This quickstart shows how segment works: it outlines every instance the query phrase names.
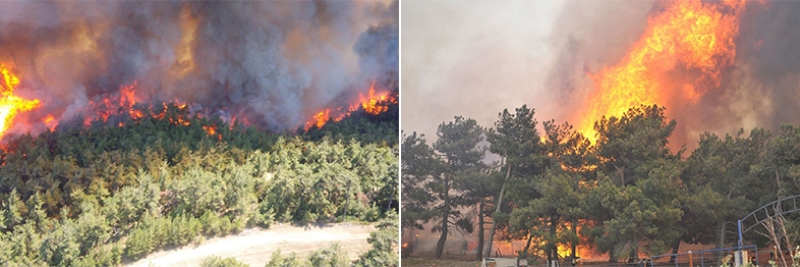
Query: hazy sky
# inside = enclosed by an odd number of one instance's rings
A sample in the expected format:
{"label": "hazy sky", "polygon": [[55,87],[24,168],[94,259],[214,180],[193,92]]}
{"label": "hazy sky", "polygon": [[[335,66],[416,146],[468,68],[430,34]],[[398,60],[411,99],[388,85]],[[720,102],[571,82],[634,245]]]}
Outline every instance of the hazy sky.
{"label": "hazy sky", "polygon": [[[576,76],[573,65],[599,66],[616,60],[644,26],[647,13],[652,6],[652,1],[435,1],[403,1],[401,9],[402,26],[401,32],[402,130],[408,134],[415,131],[425,134],[429,142],[435,140],[436,126],[445,121],[452,121],[454,116],[459,115],[476,119],[483,126],[490,127],[504,108],[513,109],[524,104],[534,108],[539,121],[557,119],[559,123],[569,118],[564,111],[566,103],[575,103],[564,99],[565,94],[552,86],[545,86],[550,76]],[[566,70],[557,66],[556,61],[563,62],[566,55],[586,55],[587,63],[567,64],[568,75],[554,74]],[[579,44],[565,52],[564,47],[569,41]],[[575,98],[583,92],[578,90],[577,94],[569,94],[568,98]],[[597,36],[601,32],[613,27],[614,31]],[[607,54],[603,56],[590,55],[598,51]],[[598,57],[610,62],[595,62]],[[612,46],[624,49],[607,49]]]}
{"label": "hazy sky", "polygon": [[401,17],[402,119],[402,129],[409,134],[413,131],[425,133],[429,141],[434,140],[437,125],[444,121],[451,121],[456,114],[474,118],[484,126],[491,126],[501,109],[518,107],[524,103],[538,107],[546,106],[546,99],[537,96],[541,90],[541,82],[547,74],[546,69],[553,55],[546,42],[563,2],[547,1],[518,1],[501,4],[495,1],[403,1]]}

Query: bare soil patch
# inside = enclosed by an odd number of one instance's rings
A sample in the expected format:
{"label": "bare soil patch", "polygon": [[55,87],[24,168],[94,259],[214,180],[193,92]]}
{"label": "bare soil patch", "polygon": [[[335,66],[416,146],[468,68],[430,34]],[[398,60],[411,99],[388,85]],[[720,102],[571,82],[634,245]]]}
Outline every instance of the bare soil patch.
{"label": "bare soil patch", "polygon": [[351,259],[354,259],[371,248],[367,240],[369,233],[376,229],[371,225],[347,224],[338,224],[322,226],[296,226],[285,224],[277,224],[267,229],[248,229],[238,234],[209,239],[197,245],[188,245],[177,249],[155,252],[142,259],[127,265],[133,267],[164,266],[198,266],[203,259],[210,256],[233,257],[253,267],[264,266],[269,260],[273,252],[280,249],[284,255],[293,252],[304,258],[317,249],[327,247],[331,244],[338,243]]}

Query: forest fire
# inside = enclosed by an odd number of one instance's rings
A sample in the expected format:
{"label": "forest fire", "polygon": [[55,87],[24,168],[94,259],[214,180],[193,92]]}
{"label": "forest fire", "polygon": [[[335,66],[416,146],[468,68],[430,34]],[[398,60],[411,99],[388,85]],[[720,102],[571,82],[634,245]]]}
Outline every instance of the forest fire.
{"label": "forest fire", "polygon": [[[86,14],[76,14],[71,7],[52,2],[7,2],[2,10],[14,10],[14,16],[5,16],[0,23],[0,62],[4,62],[3,106],[11,107],[0,113],[5,120],[1,130],[3,136],[26,134],[37,135],[45,131],[77,126],[95,126],[97,122],[117,127],[152,117],[168,120],[174,125],[188,125],[194,116],[217,117],[233,127],[235,122],[273,133],[291,133],[306,123],[310,116],[330,107],[330,112],[319,114],[319,126],[330,120],[340,120],[355,109],[361,108],[370,113],[383,113],[380,100],[391,100],[387,93],[366,91],[370,81],[376,81],[374,86],[393,90],[398,70],[398,3],[389,1],[361,2],[266,2],[175,3],[161,2],[108,2],[86,5]],[[162,113],[161,105],[174,99],[183,117]],[[36,100],[25,101],[11,93],[21,81],[25,95],[35,96]],[[364,105],[350,106],[355,102],[342,96],[362,96]],[[13,123],[14,114],[35,108],[39,109],[17,117]],[[30,19],[37,17],[53,18],[47,21]]]}
{"label": "forest fire", "polygon": [[6,130],[10,127],[17,113],[22,112],[29,111],[38,107],[40,103],[39,99],[27,100],[14,95],[14,89],[20,82],[19,78],[12,72],[12,67],[5,63],[0,63],[0,72],[3,76],[3,84],[0,85],[0,139],[4,135]]}
{"label": "forest fire", "polygon": [[57,126],[57,122],[53,116],[54,115],[48,114],[46,118],[45,117],[44,122],[48,129],[50,129],[50,131],[55,131],[55,127]]}
{"label": "forest fire", "polygon": [[[115,99],[108,96],[97,102],[90,101],[89,106],[87,108],[90,116],[84,120],[84,125],[89,126],[94,119],[101,119],[103,122],[107,122],[110,116],[121,114],[128,114],[131,119],[137,120],[141,119],[145,116],[142,110],[134,109],[138,101],[134,93],[138,82],[134,81],[131,85],[125,86],[121,86],[118,97]],[[122,124],[120,121],[119,125],[121,128]],[[91,115],[97,116],[95,118]]]}
{"label": "forest fire", "polygon": [[388,104],[397,104],[397,97],[393,95],[388,91],[382,91],[376,94],[375,86],[375,82],[373,82],[369,89],[367,95],[359,94],[359,100],[356,102],[346,107],[340,107],[333,110],[329,108],[324,109],[318,112],[309,120],[305,124],[305,131],[309,130],[311,127],[322,128],[328,121],[332,121],[336,122],[340,121],[359,109],[363,109],[367,113],[373,115],[377,115],[387,111],[388,109]]}
{"label": "forest fire", "polygon": [[370,88],[366,97],[360,94],[359,93],[360,104],[363,108],[368,114],[377,115],[384,112],[388,110],[388,107],[384,104],[388,103],[397,104],[397,99],[389,95],[389,92],[385,91],[380,93],[376,95],[374,87],[375,87],[375,83],[373,82]]}
{"label": "forest fire", "polygon": [[[83,126],[90,127],[94,122],[109,123],[122,128],[128,121],[137,122],[147,118],[166,119],[173,125],[190,126],[190,116],[206,116],[212,112],[207,109],[190,113],[187,104],[176,99],[171,102],[162,103],[163,107],[147,104],[137,96],[138,80],[128,85],[122,85],[117,93],[105,95],[97,100],[91,100],[83,110]],[[313,116],[306,124],[306,130],[313,126],[320,128],[330,121],[340,121],[359,109],[363,109],[368,114],[377,115],[388,110],[387,103],[396,104],[398,99],[387,91],[375,92],[375,86],[374,81],[367,94],[359,94],[359,100],[353,104],[333,110],[329,108],[324,109]],[[1,65],[4,81],[2,85],[3,97],[0,103],[0,122],[3,126],[0,130],[0,137],[2,137],[5,130],[12,126],[14,117],[17,113],[31,110],[40,106],[41,102],[37,99],[31,100],[25,100],[13,94],[14,87],[20,83],[19,79],[13,72],[8,64]],[[48,130],[55,131],[61,118],[57,118],[52,114],[47,114],[41,121]],[[209,136],[222,140],[222,135],[217,130],[217,125],[202,126]],[[237,122],[250,127],[250,121],[245,117],[230,116],[230,128]],[[170,108],[177,109],[177,113],[167,115]]]}
{"label": "forest fire", "polygon": [[597,73],[588,74],[593,79],[594,89],[589,95],[584,108],[575,119],[579,123],[576,128],[594,143],[597,137],[593,128],[594,122],[604,116],[620,116],[631,107],[656,104],[665,106],[669,109],[676,105],[695,103],[712,88],[719,87],[723,70],[732,65],[736,54],[736,46],[734,39],[739,35],[739,22],[746,3],[741,0],[732,0],[717,2],[702,2],[698,0],[684,0],[672,2],[666,2],[667,6],[663,12],[649,16],[647,29],[617,65],[604,68]]}
{"label": "forest fire", "polygon": [[207,126],[202,126],[202,127],[207,133],[210,137],[216,137],[217,140],[220,141],[222,140],[222,134],[217,132],[217,126],[215,125],[205,125]]}
{"label": "forest fire", "polygon": [[[135,81],[127,86],[121,86],[119,92],[116,96],[112,95],[107,96],[96,102],[91,100],[85,109],[86,117],[83,122],[84,126],[90,126],[95,121],[99,121],[103,123],[108,123],[110,118],[115,117],[120,121],[116,122],[116,126],[123,127],[126,121],[130,120],[137,122],[148,117],[156,119],[164,119],[167,115],[169,109],[173,108],[180,111],[170,115],[167,119],[171,124],[176,125],[188,126],[190,125],[187,105],[177,100],[177,99],[170,103],[162,103],[162,107],[156,107],[152,104],[146,105],[141,100],[136,97],[136,90],[139,82]],[[53,122],[52,115],[49,115],[44,122],[54,128],[58,122]]]}

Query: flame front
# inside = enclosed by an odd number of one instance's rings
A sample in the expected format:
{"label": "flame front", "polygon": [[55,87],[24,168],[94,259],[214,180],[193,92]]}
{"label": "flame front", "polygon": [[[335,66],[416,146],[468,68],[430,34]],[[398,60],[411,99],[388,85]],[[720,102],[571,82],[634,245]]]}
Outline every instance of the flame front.
{"label": "flame front", "polygon": [[0,63],[0,73],[3,77],[3,84],[0,84],[0,138],[5,135],[7,129],[9,129],[15,116],[20,112],[30,111],[38,107],[41,102],[37,99],[29,100],[23,99],[13,94],[14,89],[20,82],[18,77],[12,73],[10,64]]}
{"label": "flame front", "polygon": [[312,118],[305,123],[305,130],[308,130],[312,127],[321,128],[329,121],[337,122],[347,118],[351,114],[361,108],[367,113],[373,115],[378,115],[389,110],[388,104],[397,104],[397,98],[388,91],[382,91],[376,94],[375,86],[375,82],[373,82],[368,91],[367,95],[359,94],[359,100],[351,105],[333,110],[326,108],[321,110],[313,115]]}
{"label": "flame front", "polygon": [[364,110],[368,113],[373,115],[377,115],[384,112],[388,110],[388,107],[385,105],[380,104],[388,101],[393,103],[397,101],[395,100],[389,101],[389,92],[384,91],[376,95],[374,85],[374,81],[370,87],[370,88],[366,97],[359,95],[360,103]]}
{"label": "flame front", "polygon": [[[96,120],[106,123],[113,116],[120,118],[128,118],[135,122],[150,117],[157,119],[163,119],[168,116],[167,111],[170,107],[177,109],[179,112],[170,115],[167,119],[172,125],[189,126],[190,121],[187,104],[176,99],[172,102],[168,103],[163,103],[163,107],[160,111],[152,105],[145,106],[136,96],[136,90],[139,82],[135,81],[127,86],[121,86],[117,96],[108,95],[96,102],[91,100],[85,111],[89,114],[84,120],[84,126],[91,126],[92,122]],[[125,122],[120,121],[115,124],[120,127],[124,126]],[[45,122],[49,128],[49,123],[46,118]]]}
{"label": "flame front", "polygon": [[[738,35],[740,18],[745,6],[744,0],[730,0],[704,3],[699,0],[680,0],[676,2],[668,2],[665,11],[649,17],[648,26],[641,37],[632,47],[618,65],[604,68],[597,73],[589,74],[593,81],[594,91],[589,94],[584,110],[578,113],[578,129],[594,143],[597,137],[593,126],[595,121],[604,116],[620,116],[630,108],[642,105],[658,104],[664,106],[675,104],[696,103],[709,89],[720,85],[722,70],[733,63],[736,53],[735,39]],[[669,77],[678,65],[686,68],[689,78],[677,79]]]}

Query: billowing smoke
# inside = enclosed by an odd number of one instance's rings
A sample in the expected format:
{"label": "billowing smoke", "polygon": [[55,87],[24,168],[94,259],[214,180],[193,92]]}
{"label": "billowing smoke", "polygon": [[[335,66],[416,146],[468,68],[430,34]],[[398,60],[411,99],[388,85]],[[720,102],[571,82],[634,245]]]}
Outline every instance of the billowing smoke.
{"label": "billowing smoke", "polygon": [[[23,97],[41,99],[42,106],[24,116],[43,118],[49,113],[62,122],[83,115],[88,104],[120,93],[122,87],[136,83],[136,98],[151,101],[179,101],[189,103],[196,109],[213,110],[245,118],[256,126],[278,132],[294,130],[321,108],[345,105],[360,93],[365,93],[374,81],[380,89],[393,90],[398,72],[398,3],[374,1],[360,2],[338,1],[267,1],[221,2],[205,1],[177,2],[155,1],[68,2],[8,1],[0,3],[0,62],[12,62],[21,81],[17,91]],[[29,125],[15,125],[12,130],[22,131],[37,130]]]}
{"label": "billowing smoke", "polygon": [[[605,66],[612,65],[620,60],[646,27],[647,17],[653,5],[653,1],[577,1],[566,3],[548,41],[557,55],[549,69],[549,74],[545,82],[545,86],[554,92],[553,99],[566,104],[568,108],[558,114],[568,113],[579,105],[575,101],[582,101],[586,94],[592,90],[593,83],[587,73],[594,72]],[[571,118],[566,116],[561,119],[567,120]]]}
{"label": "billowing smoke", "polygon": [[800,46],[797,45],[800,40],[800,19],[797,15],[800,10],[800,3],[791,1],[770,1],[763,4],[751,3],[752,8],[744,15],[740,29],[740,37],[737,43],[739,50],[736,67],[733,71],[726,88],[720,91],[718,95],[712,95],[710,100],[720,103],[719,109],[715,110],[719,118],[730,121],[742,121],[743,126],[759,126],[774,130],[784,123],[800,124],[800,89]]}
{"label": "billowing smoke", "polygon": [[[754,1],[747,3],[739,24],[739,33],[736,39],[736,57],[732,65],[725,68],[721,73],[722,81],[718,86],[712,85],[700,90],[706,92],[695,102],[686,102],[676,97],[659,104],[667,107],[667,115],[679,123],[671,141],[673,148],[686,144],[689,149],[696,147],[699,136],[702,132],[733,133],[743,127],[746,131],[759,126],[776,132],[783,123],[800,123],[800,117],[796,116],[800,110],[800,46],[796,45],[800,38],[800,18],[796,16],[800,9],[800,3],[789,1],[768,1],[764,3]],[[625,1],[621,2],[571,2],[565,8],[552,37],[552,45],[558,49],[558,55],[552,63],[545,87],[553,89],[553,99],[564,104],[561,113],[564,120],[571,120],[580,115],[576,106],[584,106],[587,97],[595,88],[589,73],[598,73],[603,67],[612,66],[621,60],[648,25],[648,16],[663,10],[665,5],[672,2]],[[693,71],[679,64],[667,77],[678,81],[692,78]]]}

